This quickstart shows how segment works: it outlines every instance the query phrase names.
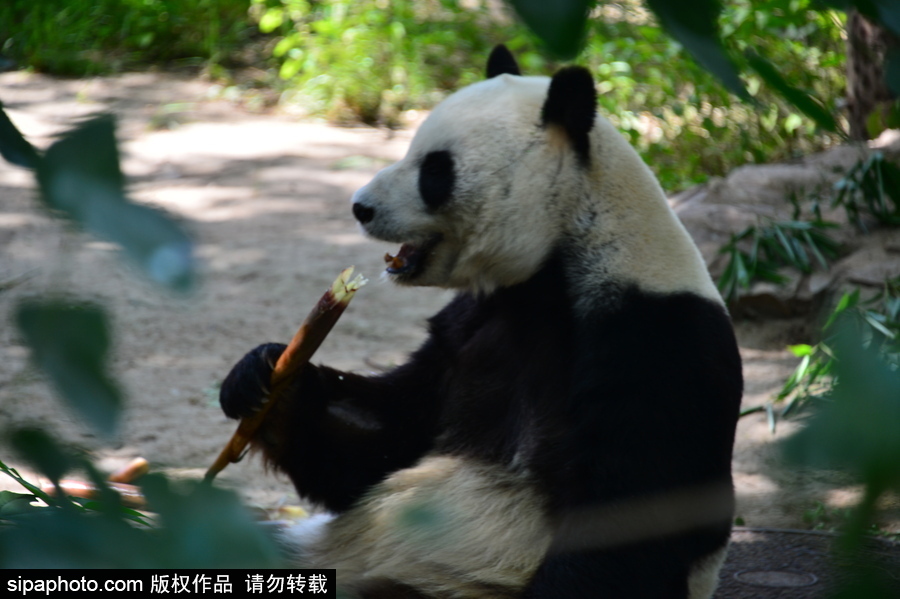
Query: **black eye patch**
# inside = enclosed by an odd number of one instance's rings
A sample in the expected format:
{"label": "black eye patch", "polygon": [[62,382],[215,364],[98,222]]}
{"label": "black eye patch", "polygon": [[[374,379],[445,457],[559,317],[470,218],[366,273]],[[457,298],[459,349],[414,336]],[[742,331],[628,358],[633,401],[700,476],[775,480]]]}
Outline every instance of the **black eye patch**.
{"label": "black eye patch", "polygon": [[453,159],[450,151],[434,151],[427,154],[421,163],[420,168],[418,186],[422,200],[429,209],[436,209],[445,204],[452,197],[456,178]]}

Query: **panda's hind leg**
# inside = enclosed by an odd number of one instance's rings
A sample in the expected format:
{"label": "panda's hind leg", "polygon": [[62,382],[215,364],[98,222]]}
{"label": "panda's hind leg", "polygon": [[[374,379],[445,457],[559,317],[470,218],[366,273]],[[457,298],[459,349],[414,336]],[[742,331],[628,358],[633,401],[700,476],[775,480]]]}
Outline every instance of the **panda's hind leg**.
{"label": "panda's hind leg", "polygon": [[358,504],[329,523],[308,567],[336,568],[340,589],[351,596],[373,598],[386,596],[455,599],[511,598],[519,596],[546,553],[551,536],[541,499],[527,478],[494,465],[454,457],[438,456],[425,458],[413,467],[397,471],[379,484]]}
{"label": "panda's hind leg", "polygon": [[695,563],[691,570],[688,581],[688,599],[708,599],[712,597],[718,584],[719,578],[719,572],[726,558],[728,546],[727,545],[717,550]]}

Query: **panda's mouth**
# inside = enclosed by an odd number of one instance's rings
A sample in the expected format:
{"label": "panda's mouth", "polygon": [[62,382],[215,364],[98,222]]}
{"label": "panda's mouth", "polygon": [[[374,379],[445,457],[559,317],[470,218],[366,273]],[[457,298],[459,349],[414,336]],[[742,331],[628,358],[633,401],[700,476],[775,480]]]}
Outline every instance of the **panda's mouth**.
{"label": "panda's mouth", "polygon": [[385,253],[384,260],[387,265],[386,270],[389,274],[408,279],[416,276],[424,270],[433,249],[442,239],[442,235],[436,234],[421,242],[411,242],[402,244],[396,255]]}

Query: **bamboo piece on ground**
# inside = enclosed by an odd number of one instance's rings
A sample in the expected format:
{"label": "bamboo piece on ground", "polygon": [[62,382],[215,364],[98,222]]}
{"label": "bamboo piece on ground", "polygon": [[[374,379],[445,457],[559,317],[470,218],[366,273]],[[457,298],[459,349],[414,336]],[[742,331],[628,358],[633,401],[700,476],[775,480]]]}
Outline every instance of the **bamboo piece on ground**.
{"label": "bamboo piece on ground", "polygon": [[271,377],[269,399],[258,412],[241,420],[236,431],[205,475],[204,480],[209,482],[230,463],[236,463],[242,458],[249,442],[261,426],[272,407],[279,399],[285,383],[295,377],[307,363],[328,334],[349,303],[355,293],[366,281],[360,274],[351,280],[353,266],[344,270],[321,298],[301,325],[288,346],[282,354],[273,369]]}
{"label": "bamboo piece on ground", "polygon": [[[146,502],[139,488],[131,484],[112,482],[107,482],[108,487],[119,493],[123,506],[140,509],[146,507]],[[69,479],[59,480],[59,486],[65,495],[85,499],[97,499],[99,495],[98,489],[90,483]],[[42,485],[41,490],[49,495],[56,495],[56,488],[53,484]]]}
{"label": "bamboo piece on ground", "polygon": [[115,483],[130,483],[139,478],[148,472],[150,467],[149,462],[145,459],[141,457],[137,457],[127,464],[127,465],[112,473],[107,477],[107,481]]}
{"label": "bamboo piece on ground", "polygon": [[[145,474],[149,471],[149,462],[141,456],[134,459],[125,466],[114,472],[107,477],[107,485],[120,495],[122,503],[127,507],[142,509],[146,506],[146,502],[139,488],[131,483]],[[93,484],[82,481],[70,479],[59,480],[59,486],[65,495],[85,499],[97,499],[100,494],[98,490]],[[41,486],[41,490],[53,496],[56,492],[56,487],[50,483]]]}

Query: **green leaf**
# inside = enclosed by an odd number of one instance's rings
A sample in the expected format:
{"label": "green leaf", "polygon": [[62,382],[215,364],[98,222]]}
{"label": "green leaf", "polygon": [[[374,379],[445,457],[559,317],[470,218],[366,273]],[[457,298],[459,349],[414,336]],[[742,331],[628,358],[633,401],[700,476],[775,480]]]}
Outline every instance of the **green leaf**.
{"label": "green leaf", "polygon": [[14,430],[10,436],[10,442],[17,452],[37,470],[46,476],[56,485],[65,473],[72,469],[73,461],[67,452],[43,430],[34,428]]}
{"label": "green leaf", "polygon": [[766,403],[765,407],[767,418],[767,422],[770,433],[775,433],[776,429],[776,419],[773,406],[771,403]]}
{"label": "green leaf", "polygon": [[740,252],[735,252],[734,258],[736,273],[736,282],[740,287],[745,288],[750,285],[750,277],[744,261],[743,256]]}
{"label": "green leaf", "polygon": [[802,234],[803,238],[815,257],[820,267],[824,270],[826,270],[828,266],[827,261],[824,256],[820,251],[815,241],[808,231],[803,231]]}
{"label": "green leaf", "polygon": [[729,90],[742,99],[747,100],[751,98],[740,78],[733,62],[726,53],[719,37],[718,18],[721,11],[721,4],[716,0],[696,0],[690,3],[689,9],[682,0],[646,0],[646,3],[657,16],[665,29],[689,51],[697,62],[718,77]]}
{"label": "green leaf", "polygon": [[[794,355],[802,355],[802,360],[791,375],[785,382],[781,390],[777,395],[777,400],[782,400],[793,392],[800,384],[807,372],[811,358],[811,348],[810,353]],[[795,348],[804,346],[793,346]]]}
{"label": "green leaf", "polygon": [[260,19],[259,24],[260,30],[264,33],[270,33],[280,27],[284,21],[284,10],[280,8],[269,8]]}
{"label": "green leaf", "polygon": [[877,316],[883,316],[867,312],[863,317],[866,322],[873,328],[880,332],[881,334],[890,339],[895,338],[896,334],[887,328],[878,320]]}
{"label": "green leaf", "polygon": [[51,208],[58,210],[90,233],[121,246],[151,279],[175,289],[184,290],[189,288],[193,281],[192,243],[184,229],[159,210],[127,202],[124,191],[124,178],[120,170],[112,116],[102,116],[86,122],[64,136],[50,147],[38,168],[37,175],[43,201]]}
{"label": "green leaf", "polygon": [[783,252],[783,255],[790,265],[799,266],[803,263],[796,254],[792,243],[788,240],[781,227],[775,226],[772,230],[778,241]]}
{"label": "green leaf", "polygon": [[593,0],[557,0],[551,3],[544,0],[508,0],[524,22],[546,45],[551,52],[562,59],[574,59],[583,47],[586,37],[586,24],[589,11],[595,3]]}
{"label": "green leaf", "polygon": [[811,356],[806,354],[802,359],[795,372],[795,374],[797,381],[801,380],[806,376],[808,367],[809,367]]}
{"label": "green leaf", "polygon": [[[796,394],[791,400],[781,413],[781,418],[787,418],[796,408],[800,404],[804,397],[800,394]],[[778,398],[782,400],[784,396]]]}
{"label": "green leaf", "polygon": [[160,527],[156,532],[160,541],[165,544],[167,561],[174,567],[206,568],[251,567],[277,567],[282,562],[271,541],[249,512],[232,493],[198,481],[170,481],[158,474],[151,473],[141,478],[139,484],[148,502],[148,508],[157,514]]}
{"label": "green leaf", "polygon": [[52,497],[50,497],[37,486],[23,478],[15,469],[9,467],[0,460],[0,471],[7,475],[29,491],[33,495],[49,504],[53,503]]}
{"label": "green leaf", "polygon": [[101,434],[110,435],[115,431],[122,403],[121,392],[106,373],[106,358],[110,342],[106,315],[100,307],[90,304],[76,304],[53,300],[33,300],[19,304],[15,319],[20,332],[31,351],[33,362],[43,371],[70,406]]}
{"label": "green leaf", "polygon": [[125,520],[111,518],[101,514],[89,514],[79,505],[79,509],[44,509],[40,517],[21,520],[4,532],[3,545],[4,552],[0,556],[0,567],[14,569],[29,568],[135,568],[162,567],[162,563],[153,560],[158,555],[163,555],[165,550],[153,535],[145,530],[141,530]]}
{"label": "green leaf", "polygon": [[791,85],[783,78],[774,65],[757,53],[750,51],[747,55],[747,59],[751,67],[773,88],[778,92],[789,102],[804,114],[813,120],[823,129],[833,132],[837,132],[837,124],[833,116],[823,107],[809,95]]}
{"label": "green leaf", "polygon": [[849,319],[842,319],[833,347],[837,360],[833,363],[837,382],[831,395],[833,401],[823,404],[804,430],[791,438],[785,447],[788,456],[795,461],[817,467],[843,469],[854,474],[866,483],[884,486],[900,484],[900,436],[897,432],[900,421],[900,375],[874,346],[864,347],[859,331],[851,327]]}
{"label": "green leaf", "polygon": [[823,330],[827,330],[835,323],[842,313],[848,309],[856,306],[859,302],[860,293],[858,288],[853,291],[843,294],[837,305],[823,327]]}
{"label": "green leaf", "polygon": [[896,35],[900,35],[900,5],[894,0],[853,0],[853,2],[861,11],[876,17],[876,20],[889,29]]}
{"label": "green leaf", "polygon": [[862,14],[892,30],[895,34],[900,35],[900,4],[893,0],[818,0],[821,4],[846,11],[855,8]]}
{"label": "green leaf", "polygon": [[0,102],[0,155],[8,162],[15,165],[35,170],[40,160],[40,156],[32,145],[28,142],[11,121],[3,108],[2,102]]}
{"label": "green leaf", "polygon": [[32,504],[36,500],[35,496],[27,493],[14,493],[11,491],[0,491],[0,521],[31,513],[38,512],[45,508]]}
{"label": "green leaf", "polygon": [[806,344],[798,344],[794,345],[791,345],[786,348],[797,357],[802,357],[811,355],[813,351],[813,346]]}

